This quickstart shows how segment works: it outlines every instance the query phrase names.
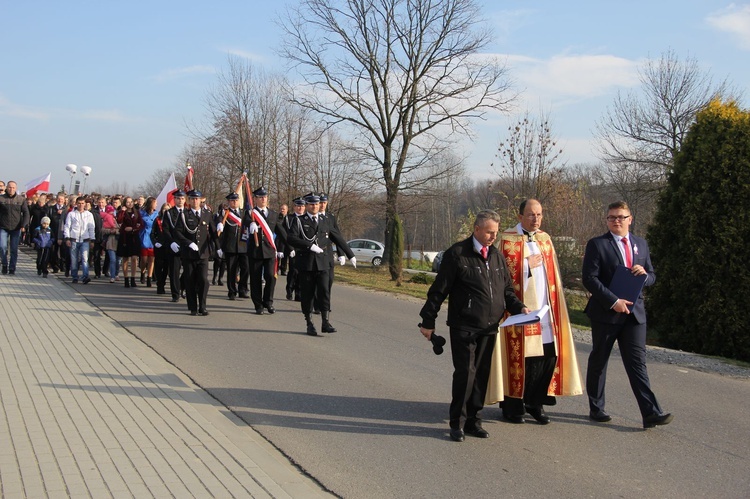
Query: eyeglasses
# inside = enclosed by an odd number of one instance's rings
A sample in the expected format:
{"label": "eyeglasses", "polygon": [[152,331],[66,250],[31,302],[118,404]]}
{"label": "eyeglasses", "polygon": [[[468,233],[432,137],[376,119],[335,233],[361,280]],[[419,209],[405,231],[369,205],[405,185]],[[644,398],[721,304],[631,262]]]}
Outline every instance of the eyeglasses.
{"label": "eyeglasses", "polygon": [[606,220],[610,222],[614,222],[617,221],[622,222],[630,218],[629,214],[628,216],[608,216],[607,215]]}

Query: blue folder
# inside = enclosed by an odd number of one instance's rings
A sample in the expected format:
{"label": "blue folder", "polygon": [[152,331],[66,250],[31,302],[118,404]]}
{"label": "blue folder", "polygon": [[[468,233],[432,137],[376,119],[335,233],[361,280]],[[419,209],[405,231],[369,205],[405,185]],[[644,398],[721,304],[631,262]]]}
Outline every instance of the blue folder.
{"label": "blue folder", "polygon": [[[642,291],[642,290],[649,275],[646,274],[636,276],[631,273],[631,269],[622,265],[618,265],[608,288],[619,298],[633,302],[635,304]],[[633,305],[627,307],[632,311]]]}

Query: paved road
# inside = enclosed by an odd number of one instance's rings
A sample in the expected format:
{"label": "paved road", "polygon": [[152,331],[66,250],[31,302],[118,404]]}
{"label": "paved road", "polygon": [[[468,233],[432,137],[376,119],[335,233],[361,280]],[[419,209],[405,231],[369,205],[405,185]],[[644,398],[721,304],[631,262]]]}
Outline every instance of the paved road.
{"label": "paved road", "polygon": [[[554,422],[548,426],[501,423],[496,406],[483,411],[491,439],[453,443],[446,434],[451,368],[449,352],[437,358],[417,331],[419,302],[338,284],[334,286],[332,319],[339,332],[314,339],[303,334],[304,322],[297,303],[277,299],[276,315],[253,316],[250,301],[226,301],[224,289],[211,287],[208,317],[189,317],[183,301],[178,305],[142,286],[130,291],[117,284],[96,281],[74,288],[218,399],[331,492],[346,498],[528,496],[587,497],[750,497],[750,420],[746,415],[750,393],[750,382],[658,363],[649,365],[652,383],[663,407],[677,416],[671,425],[645,431],[619,359],[613,356],[608,383],[608,411],[615,418],[611,424],[598,425],[588,421],[585,396],[565,398],[548,411]],[[588,345],[578,345],[579,360],[584,371]]]}

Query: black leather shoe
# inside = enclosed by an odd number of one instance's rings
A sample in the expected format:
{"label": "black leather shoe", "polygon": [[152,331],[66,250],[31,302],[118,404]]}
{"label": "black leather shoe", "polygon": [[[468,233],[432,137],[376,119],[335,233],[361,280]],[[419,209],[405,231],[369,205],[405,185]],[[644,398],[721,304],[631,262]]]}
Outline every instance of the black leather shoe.
{"label": "black leather shoe", "polygon": [[262,307],[255,309],[255,314],[258,315],[263,315],[264,313],[264,311]]}
{"label": "black leather shoe", "polygon": [[465,439],[465,435],[463,430],[459,429],[451,429],[450,432],[450,439],[456,442],[463,442]]}
{"label": "black leather shoe", "polygon": [[177,296],[171,298],[171,302],[177,302],[179,301],[179,297],[175,297]]}
{"label": "black leather shoe", "polygon": [[318,336],[317,330],[312,322],[308,322],[307,325],[307,335],[314,336]]}
{"label": "black leather shoe", "polygon": [[199,311],[199,313],[201,316],[208,316],[209,314],[210,313],[206,310],[203,310]]}
{"label": "black leather shoe", "polygon": [[504,419],[509,422],[515,424],[523,424],[526,422],[525,421],[522,415],[510,415],[503,413],[503,419]]}
{"label": "black leather shoe", "polygon": [[673,415],[670,413],[666,413],[664,414],[655,414],[648,416],[643,419],[643,426],[645,429],[652,428],[658,425],[666,425],[670,423],[673,419]]}
{"label": "black leather shoe", "polygon": [[546,425],[550,423],[550,418],[546,414],[543,408],[528,408],[527,406],[526,410],[538,423],[542,425]]}
{"label": "black leather shoe", "polygon": [[235,301],[236,300],[235,295],[228,295],[228,300],[233,301]]}
{"label": "black leather shoe", "polygon": [[322,332],[327,333],[333,333],[337,332],[336,328],[331,325],[330,322],[324,322],[321,328]]}
{"label": "black leather shoe", "polygon": [[479,438],[489,438],[489,433],[480,426],[478,425],[471,428],[466,428],[465,426],[464,433]]}
{"label": "black leather shoe", "polygon": [[286,299],[290,301],[293,299],[291,298],[293,298],[291,293],[287,293],[286,295]]}
{"label": "black leather shoe", "polygon": [[223,286],[223,283],[221,279],[218,280],[218,285],[221,286]]}
{"label": "black leather shoe", "polygon": [[271,306],[266,307],[266,308],[269,314],[274,314],[275,312],[275,308],[272,306]]}
{"label": "black leather shoe", "polygon": [[596,413],[592,412],[589,414],[589,418],[595,422],[604,423],[611,421],[611,416],[605,412],[602,412],[604,411]]}
{"label": "black leather shoe", "polygon": [[239,298],[246,299],[250,298],[248,297],[250,296],[246,293],[239,293]]}
{"label": "black leather shoe", "polygon": [[190,313],[191,316],[195,316],[197,315],[197,311],[193,310],[191,310]]}

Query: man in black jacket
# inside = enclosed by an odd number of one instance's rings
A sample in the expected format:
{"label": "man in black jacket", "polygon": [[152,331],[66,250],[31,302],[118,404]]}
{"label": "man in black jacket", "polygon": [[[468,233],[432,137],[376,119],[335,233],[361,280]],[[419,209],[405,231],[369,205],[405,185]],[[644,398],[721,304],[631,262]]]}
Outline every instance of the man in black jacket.
{"label": "man in black jacket", "polygon": [[492,244],[497,239],[500,217],[495,211],[485,210],[479,212],[474,223],[474,235],[463,241],[455,244],[445,251],[437,277],[428,292],[427,300],[420,313],[422,320],[419,331],[429,340],[434,332],[437,315],[443,301],[450,296],[447,318],[454,369],[450,410],[450,438],[461,443],[465,433],[481,438],[489,437],[488,432],[482,428],[480,414],[485,398],[492,356],[499,324],[507,309],[511,314],[528,313],[529,309],[517,298],[507,266],[501,254]]}
{"label": "man in black jacket", "polygon": [[2,265],[2,273],[11,275],[15,274],[19,242],[24,229],[29,223],[30,218],[28,205],[24,196],[17,194],[17,185],[15,181],[8,181],[4,194],[0,195],[0,249]]}
{"label": "man in black jacket", "polygon": [[277,259],[283,257],[283,253],[276,247],[276,239],[277,235],[281,244],[286,240],[286,232],[279,220],[278,214],[268,207],[268,192],[263,186],[253,192],[254,208],[248,228],[249,238],[247,245],[249,269],[250,295],[254,305],[256,314],[263,315],[265,309],[271,314],[276,313],[273,304],[273,300],[276,281]]}
{"label": "man in black jacket", "polygon": [[[249,235],[248,226],[251,222],[250,214],[240,208],[239,195],[233,191],[226,198],[229,204],[224,222],[220,222],[217,226],[220,244],[220,257],[226,259],[227,271],[227,278],[228,300],[235,300],[237,295],[243,298],[248,298],[248,280],[249,272],[247,250],[247,246]],[[239,275],[239,282],[236,280]]]}
{"label": "man in black jacket", "polygon": [[208,276],[208,268],[211,244],[217,244],[216,228],[211,213],[201,208],[201,191],[193,190],[188,193],[189,207],[182,212],[172,233],[173,240],[178,245],[184,271],[184,277],[188,309],[192,315],[208,316],[206,304],[209,285]]}
{"label": "man in black jacket", "polygon": [[352,263],[356,268],[356,259],[338,230],[331,223],[330,219],[319,217],[320,198],[316,195],[310,195],[305,198],[306,206],[306,214],[298,218],[298,223],[293,224],[287,240],[295,249],[295,266],[299,272],[301,296],[301,306],[307,325],[307,334],[311,336],[318,336],[317,331],[310,317],[314,300],[322,314],[322,331],[326,333],[332,333],[337,331],[329,322],[330,304],[330,296],[329,273],[331,269],[331,247],[332,241],[339,248],[346,253]]}

